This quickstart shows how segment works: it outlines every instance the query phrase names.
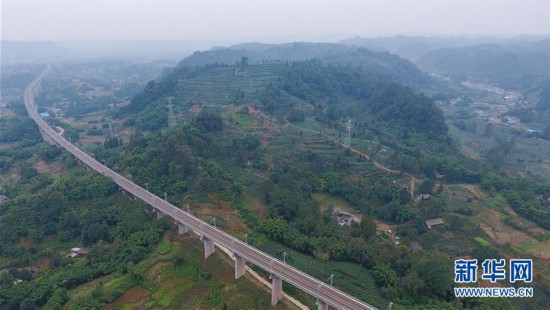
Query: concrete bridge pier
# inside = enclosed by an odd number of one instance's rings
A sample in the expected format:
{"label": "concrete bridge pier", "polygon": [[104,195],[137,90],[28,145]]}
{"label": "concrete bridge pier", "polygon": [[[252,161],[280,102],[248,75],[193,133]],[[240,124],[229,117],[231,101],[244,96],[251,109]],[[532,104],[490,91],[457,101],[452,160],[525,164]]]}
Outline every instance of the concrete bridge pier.
{"label": "concrete bridge pier", "polygon": [[39,131],[42,136],[44,142],[46,142],[51,145],[56,145],[56,142],[41,129],[39,127]]}
{"label": "concrete bridge pier", "polygon": [[182,235],[185,234],[190,231],[190,230],[189,226],[186,225],[182,223],[177,223],[178,227],[178,235]]}
{"label": "concrete bridge pier", "polygon": [[204,245],[205,255],[205,259],[207,259],[210,255],[214,253],[215,250],[214,245],[214,241],[205,236],[202,236],[202,240]]}
{"label": "concrete bridge pier", "polygon": [[165,215],[162,211],[158,210],[156,210],[156,218],[161,218],[165,216]]}
{"label": "concrete bridge pier", "polygon": [[272,274],[272,293],[271,304],[276,306],[277,302],[283,298],[282,283],[282,279],[279,277]]}
{"label": "concrete bridge pier", "polygon": [[246,273],[245,264],[246,260],[242,257],[236,254],[234,254],[235,260],[235,279],[238,279]]}
{"label": "concrete bridge pier", "polygon": [[319,299],[318,301],[317,299],[318,309],[319,310],[328,310],[328,304],[324,301]]}

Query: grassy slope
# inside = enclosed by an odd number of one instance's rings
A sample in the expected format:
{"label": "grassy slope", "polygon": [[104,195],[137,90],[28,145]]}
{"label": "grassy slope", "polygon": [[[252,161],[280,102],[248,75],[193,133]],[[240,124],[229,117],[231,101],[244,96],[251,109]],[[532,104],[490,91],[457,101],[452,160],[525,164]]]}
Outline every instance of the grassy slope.
{"label": "grassy slope", "polygon": [[[144,309],[178,307],[185,309],[195,309],[199,308],[208,309],[220,307],[224,304],[230,309],[264,309],[270,307],[270,294],[245,278],[234,281],[233,266],[223,254],[215,254],[207,260],[203,259],[202,244],[196,238],[184,237],[175,237],[173,232],[167,232],[153,253],[147,258],[136,265],[128,274],[114,274],[83,285],[69,292],[71,299],[67,305],[67,309],[75,309],[74,302],[89,295],[98,300],[110,301],[104,305],[104,309],[131,309],[135,307]],[[286,304],[280,303],[274,309],[283,309],[287,308]]]}

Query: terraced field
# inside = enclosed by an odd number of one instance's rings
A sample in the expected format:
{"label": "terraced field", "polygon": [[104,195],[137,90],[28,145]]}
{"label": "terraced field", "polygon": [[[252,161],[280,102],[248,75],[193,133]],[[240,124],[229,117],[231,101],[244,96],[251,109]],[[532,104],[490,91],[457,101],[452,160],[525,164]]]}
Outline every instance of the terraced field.
{"label": "terraced field", "polygon": [[244,72],[235,73],[235,67],[221,67],[212,69],[206,75],[191,79],[183,79],[178,81],[178,96],[185,98],[185,102],[191,102],[207,104],[230,104],[234,103],[237,95],[242,91],[245,96],[249,96],[263,89],[271,83],[276,83],[278,79],[282,64],[270,63],[272,64],[260,64],[248,66]]}

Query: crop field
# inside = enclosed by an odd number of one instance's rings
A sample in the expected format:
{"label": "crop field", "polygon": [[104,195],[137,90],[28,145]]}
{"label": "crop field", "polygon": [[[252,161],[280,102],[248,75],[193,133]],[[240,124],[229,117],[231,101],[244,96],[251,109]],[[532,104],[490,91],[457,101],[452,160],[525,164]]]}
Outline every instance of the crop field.
{"label": "crop field", "polygon": [[[449,131],[451,135],[459,141],[465,154],[476,159],[483,159],[488,151],[498,145],[495,138],[504,139],[512,139],[514,142],[510,153],[505,156],[502,165],[505,171],[509,174],[523,176],[527,173],[533,174],[550,181],[550,146],[550,141],[530,137],[526,132],[521,132],[508,126],[501,124],[493,124],[490,136],[484,132],[487,122],[473,116],[470,116],[463,120],[469,124],[475,124],[475,129],[462,130],[453,125],[449,125]],[[452,107],[444,106],[448,113],[455,113],[458,108]]]}
{"label": "crop field", "polygon": [[208,104],[208,103],[225,104],[234,104],[237,95],[242,91],[245,95],[245,98],[264,88],[271,83],[276,83],[279,75],[281,64],[256,64],[247,67],[244,73],[241,72],[236,75],[234,66],[228,67],[222,67],[213,69],[206,75],[190,79],[183,79],[178,81],[178,97],[185,98],[185,102],[190,102]]}
{"label": "crop field", "polygon": [[[264,309],[270,307],[270,294],[266,291],[257,289],[253,283],[244,279],[234,280],[233,263],[219,253],[204,261],[201,242],[194,238],[179,238],[173,239],[169,233],[164,236],[163,240],[149,257],[131,268],[130,273],[120,276],[116,274],[105,277],[81,286],[69,292],[71,300],[67,305],[67,309],[73,309],[73,302],[79,299],[92,297],[105,302],[104,309],[147,309],[179,307],[184,309],[211,308],[216,308],[223,305],[229,309]],[[274,309],[287,309],[284,303],[279,303]],[[249,294],[250,290],[257,293]]]}

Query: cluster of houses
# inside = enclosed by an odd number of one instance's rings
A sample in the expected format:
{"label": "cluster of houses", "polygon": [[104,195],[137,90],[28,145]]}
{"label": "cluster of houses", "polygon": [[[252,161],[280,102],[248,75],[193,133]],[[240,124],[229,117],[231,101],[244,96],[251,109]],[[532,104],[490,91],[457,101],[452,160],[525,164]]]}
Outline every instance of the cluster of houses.
{"label": "cluster of houses", "polygon": [[[38,267],[34,266],[27,266],[29,267],[14,268],[17,272],[26,271],[34,278],[40,269]],[[12,268],[8,268],[0,270],[0,275],[4,274],[8,274]],[[15,279],[17,280],[13,281],[13,285],[16,285],[24,281],[21,279]]]}

